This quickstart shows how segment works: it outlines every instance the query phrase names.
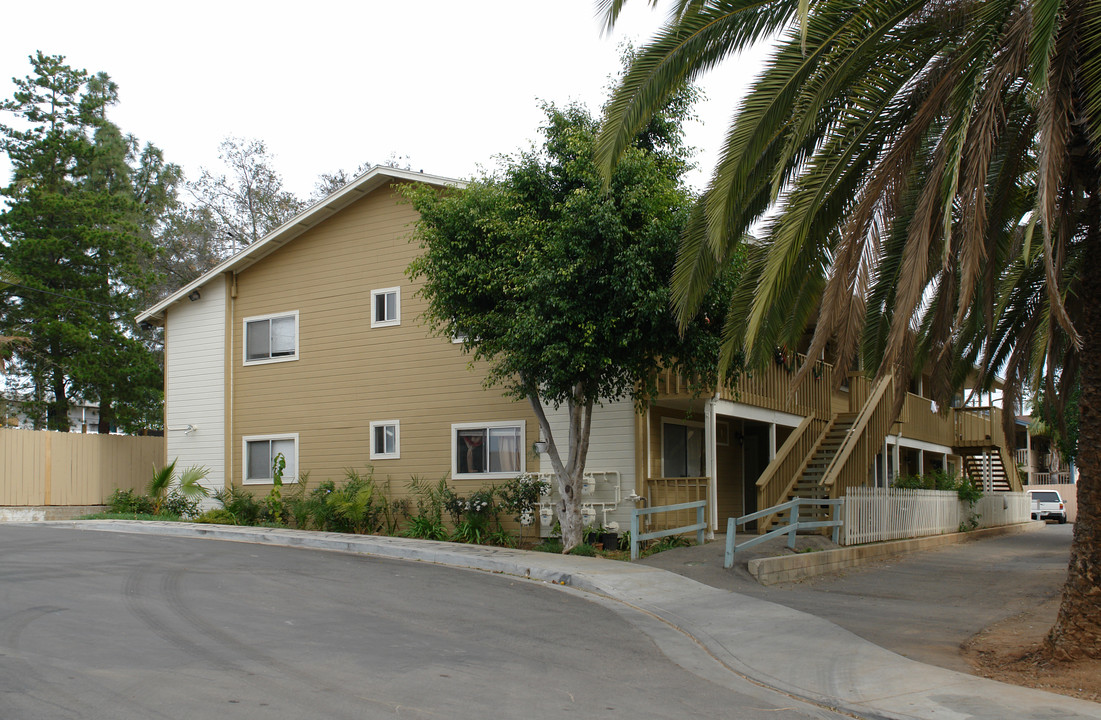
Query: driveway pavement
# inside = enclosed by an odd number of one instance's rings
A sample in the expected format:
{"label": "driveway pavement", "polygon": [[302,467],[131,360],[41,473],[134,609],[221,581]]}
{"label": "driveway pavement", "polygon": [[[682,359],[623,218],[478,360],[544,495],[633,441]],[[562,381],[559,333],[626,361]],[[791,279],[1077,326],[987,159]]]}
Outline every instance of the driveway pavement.
{"label": "driveway pavement", "polygon": [[[759,686],[730,673],[668,626],[618,603],[577,590],[428,563],[256,544],[0,524],[0,717],[4,720],[244,720],[402,718],[635,718],[736,717],[742,720],[843,720],[840,715]],[[670,661],[636,625],[643,622],[690,671]]]}
{"label": "driveway pavement", "polygon": [[[512,575],[577,588],[642,612],[624,616],[680,666],[713,682],[723,682],[724,673],[747,679],[825,709],[836,709],[857,717],[935,720],[1101,719],[1101,705],[1041,691],[1000,683],[911,660],[873,643],[828,620],[768,600],[713,586],[655,567],[598,559],[385,537],[341,535],[284,530],[161,523],[133,523],[113,521],[86,521],[53,525],[87,530],[207,538],[259,544],[330,550],[380,557],[422,561]],[[690,651],[693,644],[704,649],[719,668]],[[694,642],[686,647],[685,636]]]}
{"label": "driveway pavement", "polygon": [[[867,640],[909,658],[964,672],[969,668],[959,651],[960,645],[990,625],[1034,607],[1059,595],[1066,576],[1073,525],[1049,524],[1027,532],[985,538],[896,557],[836,573],[785,584],[762,586],[746,571],[747,555],[730,571],[722,569],[724,545],[721,539],[707,545],[671,550],[642,559],[642,564],[667,570],[708,585],[769,601],[825,618]],[[786,538],[777,538],[754,556],[785,553]],[[821,537],[798,537],[797,549],[824,544]]]}

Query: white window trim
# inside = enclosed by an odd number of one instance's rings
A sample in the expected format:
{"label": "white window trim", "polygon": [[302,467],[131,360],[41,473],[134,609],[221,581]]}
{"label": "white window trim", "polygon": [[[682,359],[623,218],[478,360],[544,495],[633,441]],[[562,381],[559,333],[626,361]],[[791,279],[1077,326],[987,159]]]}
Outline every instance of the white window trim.
{"label": "white window trim", "polygon": [[[244,366],[258,365],[294,361],[299,360],[300,335],[299,310],[290,311],[247,317],[242,320],[242,357]],[[252,322],[275,319],[275,318],[293,317],[295,338],[294,353],[290,355],[260,359],[248,359],[248,324]]]}
{"label": "white window trim", "polygon": [[[369,458],[373,460],[392,459],[400,459],[400,421],[395,419],[394,420],[376,421],[370,422],[370,436],[369,441],[370,447]],[[393,426],[395,429],[395,434],[394,452],[390,453],[383,451],[379,451],[375,446],[375,428],[384,426]]]}
{"label": "white window trim", "polygon": [[660,438],[662,453],[661,452],[662,477],[670,477],[667,473],[665,451],[665,429],[667,425],[674,425],[701,428],[705,430],[704,439],[705,446],[704,451],[706,459],[708,452],[707,444],[709,439],[707,435],[704,423],[700,422],[674,418],[662,417],[661,420],[661,438]]}
{"label": "white window trim", "polygon": [[[451,425],[451,437],[450,441],[451,453],[451,475],[453,479],[506,479],[515,477],[526,472],[527,449],[526,438],[526,423],[522,420],[508,421],[478,422],[455,423]],[[480,429],[507,428],[519,428],[520,432],[519,443],[519,471],[511,472],[459,473],[457,467],[457,452],[456,443],[457,431],[467,429]]]}
{"label": "white window trim", "polygon": [[[370,310],[371,324],[371,328],[382,327],[397,326],[401,324],[401,289],[399,285],[398,287],[382,288],[371,291],[371,306]],[[395,295],[395,320],[377,320],[375,316],[376,308],[376,298],[380,295],[385,295],[392,293]]]}
{"label": "white window trim", "polygon": [[276,434],[242,436],[242,485],[273,485],[273,478],[251,479],[247,478],[248,468],[248,442],[278,440],[293,440],[294,444],[295,462],[293,468],[288,464],[284,471],[283,484],[292,484],[297,482],[299,461],[300,462],[299,433],[280,433]]}

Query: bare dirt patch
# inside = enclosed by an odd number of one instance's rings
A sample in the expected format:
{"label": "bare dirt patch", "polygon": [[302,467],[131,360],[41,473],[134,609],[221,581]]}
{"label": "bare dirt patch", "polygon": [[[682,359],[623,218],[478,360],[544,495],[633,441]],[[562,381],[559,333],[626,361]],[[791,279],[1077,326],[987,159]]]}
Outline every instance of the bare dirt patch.
{"label": "bare dirt patch", "polygon": [[961,646],[961,652],[972,667],[975,674],[1003,682],[1040,689],[1101,703],[1101,660],[1086,659],[1068,663],[1052,661],[1044,657],[1040,648],[1045,636],[1054,623],[1060,600],[1056,597],[1020,614],[1005,619],[981,631]]}

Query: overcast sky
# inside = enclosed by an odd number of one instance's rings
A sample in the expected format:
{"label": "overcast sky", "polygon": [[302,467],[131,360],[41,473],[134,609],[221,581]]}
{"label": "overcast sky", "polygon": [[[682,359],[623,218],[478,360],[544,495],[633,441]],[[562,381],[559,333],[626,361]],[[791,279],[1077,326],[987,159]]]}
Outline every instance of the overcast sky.
{"label": "overcast sky", "polygon": [[[319,174],[397,158],[403,167],[464,179],[494,165],[493,155],[512,152],[536,139],[541,116],[537,100],[585,102],[596,112],[617,66],[621,41],[643,42],[661,25],[668,2],[652,10],[646,0],[631,3],[613,35],[602,34],[594,0],[477,0],[465,3],[446,0],[337,2],[330,0],[254,2],[195,0],[185,3],[57,0],[7,4],[2,14],[8,31],[0,52],[0,97],[11,97],[11,78],[30,74],[28,56],[37,51],[65,55],[70,66],[109,73],[120,87],[121,101],[111,115],[120,128],[158,146],[193,179],[200,167],[217,168],[217,144],[228,135],[265,140],[288,189],[308,196]],[[709,98],[696,109],[702,121],[689,127],[689,143],[699,148],[700,170],[689,179],[697,188],[705,184],[734,107],[760,61],[755,56],[728,63],[700,83]],[[5,185],[10,168],[0,167]]]}

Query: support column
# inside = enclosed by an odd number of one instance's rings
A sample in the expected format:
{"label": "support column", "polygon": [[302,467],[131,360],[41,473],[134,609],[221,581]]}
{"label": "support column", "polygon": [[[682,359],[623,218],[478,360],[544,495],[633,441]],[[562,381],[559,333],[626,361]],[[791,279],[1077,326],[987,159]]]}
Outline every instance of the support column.
{"label": "support column", "polygon": [[889,459],[889,448],[887,439],[885,438],[883,442],[883,449],[882,453],[883,461],[883,486],[884,488],[888,487]]}
{"label": "support column", "polygon": [[717,496],[717,427],[715,407],[716,397],[707,401],[705,407],[705,438],[706,448],[705,453],[706,469],[709,480],[708,486],[709,514],[707,537],[712,540],[718,523]]}
{"label": "support column", "polygon": [[[897,437],[894,445],[893,456],[894,465],[895,469],[895,477],[897,478],[900,474],[900,450],[899,445]],[[889,487],[889,481],[888,484]]]}
{"label": "support column", "polygon": [[775,459],[777,452],[777,427],[775,423],[769,423],[769,459],[770,463]]}
{"label": "support column", "polygon": [[1030,429],[1026,428],[1026,462],[1027,484],[1032,485],[1033,483],[1033,464],[1031,442],[1031,434]]}
{"label": "support column", "polygon": [[922,477],[925,473],[924,468],[924,450],[918,449],[918,475]]}

